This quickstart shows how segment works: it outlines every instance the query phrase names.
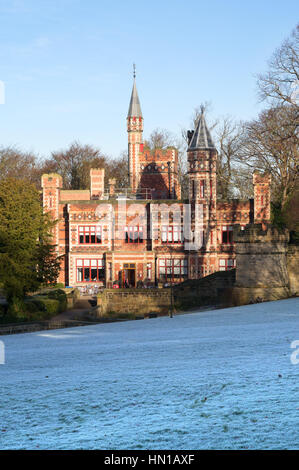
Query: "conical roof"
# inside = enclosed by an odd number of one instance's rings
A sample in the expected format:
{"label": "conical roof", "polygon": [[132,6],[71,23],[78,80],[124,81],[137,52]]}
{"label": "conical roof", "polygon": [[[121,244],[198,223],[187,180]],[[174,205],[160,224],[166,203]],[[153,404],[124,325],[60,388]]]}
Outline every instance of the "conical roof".
{"label": "conical roof", "polygon": [[132,91],[130,103],[127,117],[142,117],[141,107],[140,104],[136,86],[135,77],[134,79],[133,87]]}
{"label": "conical roof", "polygon": [[203,150],[211,149],[215,149],[215,146],[211,137],[211,135],[206,123],[204,115],[204,111],[202,110],[201,114],[197,122],[196,127],[189,145],[188,150],[202,149]]}

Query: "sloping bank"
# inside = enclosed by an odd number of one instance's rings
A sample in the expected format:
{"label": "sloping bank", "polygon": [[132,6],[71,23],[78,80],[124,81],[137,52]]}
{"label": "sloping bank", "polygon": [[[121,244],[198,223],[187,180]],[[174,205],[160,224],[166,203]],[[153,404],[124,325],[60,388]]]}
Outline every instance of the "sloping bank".
{"label": "sloping bank", "polygon": [[53,321],[52,318],[58,314],[72,308],[79,297],[79,293],[77,289],[72,289],[53,288],[49,289],[45,289],[33,295],[27,296],[24,303],[25,307],[24,310],[17,318],[9,317],[7,313],[7,304],[3,303],[0,306],[0,335],[37,331],[45,329],[62,328],[73,325],[69,322],[65,322]]}

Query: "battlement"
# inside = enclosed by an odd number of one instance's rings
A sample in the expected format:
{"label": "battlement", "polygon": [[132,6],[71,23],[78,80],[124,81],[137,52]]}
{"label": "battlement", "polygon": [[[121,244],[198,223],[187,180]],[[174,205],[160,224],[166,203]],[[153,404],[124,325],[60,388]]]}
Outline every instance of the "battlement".
{"label": "battlement", "polygon": [[177,155],[177,150],[173,147],[169,147],[165,149],[160,149],[158,148],[153,151],[149,150],[151,149],[144,148],[143,152],[140,155],[140,162],[155,162],[164,161],[164,162],[177,160],[176,159]]}
{"label": "battlement", "polygon": [[48,174],[43,174],[41,178],[41,184],[42,188],[57,188],[61,189],[63,186],[63,181],[61,175],[60,175],[56,173],[52,173]]}
{"label": "battlement", "polygon": [[254,185],[259,184],[267,184],[267,185],[271,184],[271,175],[269,172],[261,173],[260,171],[256,170],[253,173],[253,183]]}

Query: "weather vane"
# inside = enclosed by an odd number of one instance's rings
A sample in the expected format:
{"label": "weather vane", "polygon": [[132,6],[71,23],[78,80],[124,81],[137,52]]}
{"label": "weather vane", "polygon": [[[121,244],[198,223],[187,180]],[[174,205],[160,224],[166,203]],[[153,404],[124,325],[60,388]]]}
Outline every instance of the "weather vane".
{"label": "weather vane", "polygon": [[136,65],[137,64],[133,63],[133,77],[135,80],[136,76]]}

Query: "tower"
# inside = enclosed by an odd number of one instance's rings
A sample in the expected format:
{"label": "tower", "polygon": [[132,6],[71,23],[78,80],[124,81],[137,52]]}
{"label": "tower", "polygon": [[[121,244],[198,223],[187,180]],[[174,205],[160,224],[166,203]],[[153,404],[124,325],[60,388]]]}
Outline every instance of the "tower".
{"label": "tower", "polygon": [[256,170],[253,174],[254,198],[254,223],[261,223],[270,222],[271,214],[271,208],[270,204],[271,200],[271,175],[267,172],[263,174]]}
{"label": "tower", "polygon": [[217,151],[213,142],[204,117],[204,108],[202,107],[200,116],[196,125],[195,131],[188,131],[188,151],[187,149],[188,161],[189,191],[189,201],[205,204],[216,207],[216,175]]}
{"label": "tower", "polygon": [[[43,207],[45,212],[49,213],[52,219],[58,221],[59,217],[60,190],[62,189],[62,177],[58,174],[52,173],[50,174],[43,174],[41,178],[41,184],[43,192]],[[59,252],[59,227],[57,223],[52,229],[53,237],[53,241],[56,247],[56,251]]]}
{"label": "tower", "polygon": [[133,192],[136,192],[139,184],[140,176],[139,153],[143,151],[143,118],[136,86],[136,76],[135,65],[134,63],[133,82],[133,86],[129,108],[127,118],[128,144],[128,169],[130,186]]}
{"label": "tower", "polygon": [[[196,124],[194,131],[188,131],[188,148],[187,152],[188,164],[189,194],[189,200],[191,207],[191,229],[198,244],[195,244],[194,249],[198,251],[198,257],[195,258],[197,265],[197,271],[200,276],[210,272],[210,263],[215,263],[215,260],[211,261],[215,257],[216,239],[216,186],[217,182],[216,177],[217,151],[212,139],[204,117],[204,108],[202,107],[200,116]],[[209,251],[209,256],[206,256]]]}

